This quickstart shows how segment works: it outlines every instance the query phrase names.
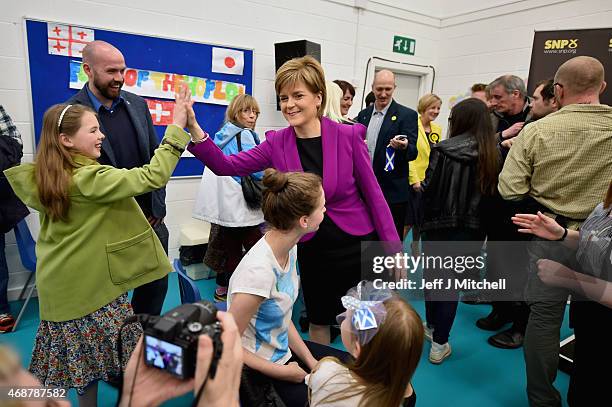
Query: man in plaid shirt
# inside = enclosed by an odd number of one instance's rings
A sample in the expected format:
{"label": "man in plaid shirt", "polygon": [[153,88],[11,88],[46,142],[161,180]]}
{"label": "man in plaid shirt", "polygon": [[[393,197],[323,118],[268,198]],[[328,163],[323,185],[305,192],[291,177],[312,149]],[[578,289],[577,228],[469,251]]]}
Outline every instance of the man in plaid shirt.
{"label": "man in plaid shirt", "polygon": [[0,136],[8,136],[18,141],[19,144],[22,144],[21,135],[2,105],[0,105]]}
{"label": "man in plaid shirt", "polygon": [[10,313],[10,308],[8,303],[7,292],[9,276],[5,252],[5,233],[12,229],[17,223],[27,215],[28,211],[24,204],[15,196],[13,192],[1,171],[6,169],[19,163],[22,155],[22,143],[20,134],[9,116],[5,111],[2,105],[0,105],[0,195],[2,198],[0,202],[0,333],[9,332],[13,329],[15,321],[13,317]]}
{"label": "man in plaid shirt", "polygon": [[[596,58],[581,56],[571,59],[560,66],[555,76],[554,87],[559,110],[525,127],[516,139],[510,150],[499,178],[498,190],[505,200],[520,200],[526,197],[532,198],[563,226],[576,230],[602,200],[612,177],[612,107],[600,104],[599,97],[606,87],[603,65]],[[531,407],[549,406],[561,407],[561,397],[553,384],[558,366],[560,331],[569,291],[563,288],[546,286],[537,275],[544,263],[536,264],[535,258],[546,258],[566,264],[575,258],[574,253],[561,246],[555,248],[538,241],[536,237],[531,248],[541,248],[532,252],[534,258],[530,259],[529,272],[526,295],[531,310],[524,341],[524,351],[527,375],[527,393]]]}

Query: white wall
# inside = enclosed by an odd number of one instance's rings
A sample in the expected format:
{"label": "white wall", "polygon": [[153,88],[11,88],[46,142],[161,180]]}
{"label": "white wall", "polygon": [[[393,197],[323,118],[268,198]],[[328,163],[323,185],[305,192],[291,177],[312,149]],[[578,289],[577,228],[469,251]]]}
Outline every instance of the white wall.
{"label": "white wall", "polygon": [[[527,77],[534,30],[605,27],[612,23],[612,2],[604,0],[495,0],[488,2],[473,0],[437,0],[426,2],[410,0],[312,0],[301,2],[278,0],[239,1],[160,0],[22,0],[3,4],[0,20],[0,64],[0,102],[12,116],[23,136],[26,162],[32,160],[34,150],[25,58],[22,17],[29,17],[136,33],[253,48],[255,52],[254,94],[263,108],[257,131],[285,126],[285,122],[275,108],[274,79],[274,43],[302,39],[320,43],[322,47],[322,62],[329,79],[343,78],[357,86],[359,102],[368,58],[375,56],[436,67],[437,77],[434,90],[445,101],[439,122],[445,127],[450,97],[467,92],[473,82],[488,82],[505,72]],[[168,224],[170,231],[170,257],[177,257],[180,226],[189,223],[199,179],[171,180],[167,188]],[[13,297],[26,276],[20,264],[13,235],[7,235],[7,256],[11,273],[10,293]],[[391,53],[393,34],[417,39],[415,57]],[[37,219],[30,219],[35,233],[37,229]],[[360,108],[356,104],[350,112],[354,116]]]}
{"label": "white wall", "polygon": [[[0,102],[14,119],[24,139],[25,161],[31,161],[34,153],[30,103],[28,93],[22,18],[27,17],[151,35],[253,48],[255,56],[254,79],[254,95],[261,104],[262,111],[257,130],[261,132],[267,129],[283,127],[285,123],[280,113],[275,110],[274,75],[274,43],[293,40],[306,39],[322,45],[322,62],[328,78],[349,80],[360,87],[367,59],[373,55],[427,65],[437,63],[439,43],[439,19],[392,7],[397,1],[366,2],[368,9],[359,11],[353,7],[354,1],[311,0],[304,2],[290,2],[282,0],[241,1],[237,0],[214,1],[188,0],[54,0],[21,0],[3,3],[0,18],[0,60]],[[170,230],[170,258],[177,257],[180,226],[191,222],[191,212],[200,179],[171,180],[167,189],[167,224]],[[21,267],[12,233],[7,236],[7,254],[11,276],[9,286],[11,298],[23,284],[26,274]],[[417,56],[403,56],[391,52],[394,33],[417,39]],[[35,233],[37,229],[36,219],[30,219]],[[356,115],[359,107],[355,106],[351,113]]]}
{"label": "white wall", "polygon": [[[608,0],[584,0],[542,1],[535,0],[519,2],[505,2],[510,4],[491,10],[442,19],[438,65],[438,75],[434,91],[444,100],[440,116],[437,121],[446,129],[450,98],[468,92],[472,84],[477,82],[488,83],[500,75],[510,73],[526,79],[528,75],[534,31],[608,27],[612,26],[612,2]],[[464,4],[475,3],[471,0],[460,0]],[[523,6],[524,10],[515,10],[519,6]]]}

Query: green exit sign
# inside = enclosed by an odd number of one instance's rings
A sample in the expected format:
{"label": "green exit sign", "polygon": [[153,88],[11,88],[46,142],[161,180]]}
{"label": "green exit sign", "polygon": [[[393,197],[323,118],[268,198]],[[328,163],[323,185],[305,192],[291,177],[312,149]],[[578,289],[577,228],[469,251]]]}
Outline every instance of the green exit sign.
{"label": "green exit sign", "polygon": [[415,55],[415,47],[416,41],[413,39],[395,35],[393,43],[393,52],[406,54],[411,55]]}

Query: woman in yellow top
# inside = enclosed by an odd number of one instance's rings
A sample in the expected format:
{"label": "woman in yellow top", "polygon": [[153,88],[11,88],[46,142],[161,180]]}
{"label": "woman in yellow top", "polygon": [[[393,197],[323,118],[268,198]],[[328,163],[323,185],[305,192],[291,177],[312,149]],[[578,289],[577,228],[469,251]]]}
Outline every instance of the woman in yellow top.
{"label": "woman in yellow top", "polygon": [[423,220],[422,199],[422,190],[421,183],[425,178],[425,173],[429,164],[429,158],[432,145],[437,143],[441,140],[442,130],[440,126],[432,121],[439,116],[442,101],[436,94],[427,94],[419,99],[417,110],[419,114],[417,147],[418,151],[418,157],[409,163],[409,183],[412,187],[407,211],[406,224],[404,231],[404,239],[412,227],[413,229],[413,236],[412,251],[414,255],[418,254],[419,241],[420,237],[419,228]]}

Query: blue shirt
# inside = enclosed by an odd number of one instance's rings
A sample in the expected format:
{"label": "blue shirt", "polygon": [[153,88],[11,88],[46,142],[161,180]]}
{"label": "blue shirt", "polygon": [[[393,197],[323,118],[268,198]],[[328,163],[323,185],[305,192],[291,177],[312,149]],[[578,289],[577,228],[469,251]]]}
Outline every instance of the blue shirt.
{"label": "blue shirt", "polygon": [[369,154],[372,162],[374,158],[374,154],[377,142],[378,135],[382,126],[382,123],[391,104],[391,102],[381,110],[377,110],[375,104],[374,106],[371,118],[367,129],[366,140]]}
{"label": "blue shirt", "polygon": [[87,84],[86,89],[87,93],[92,103],[95,112],[99,112],[101,107],[103,107],[107,110],[111,112],[121,103],[125,102],[125,100],[121,95],[116,99],[113,102],[110,108],[108,108],[100,102],[98,98],[92,93]]}

